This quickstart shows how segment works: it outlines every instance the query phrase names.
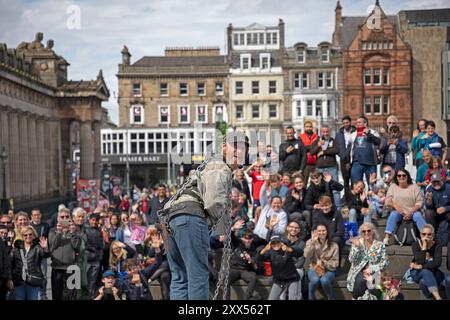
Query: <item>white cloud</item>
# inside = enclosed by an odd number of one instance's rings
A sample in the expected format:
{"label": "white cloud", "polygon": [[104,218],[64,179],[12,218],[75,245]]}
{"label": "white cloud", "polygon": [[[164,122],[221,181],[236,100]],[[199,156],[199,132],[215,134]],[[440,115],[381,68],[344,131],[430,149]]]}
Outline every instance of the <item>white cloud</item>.
{"label": "white cloud", "polygon": [[[71,79],[94,79],[101,67],[111,94],[110,102],[103,104],[109,108],[112,119],[117,122],[117,103],[112,94],[117,91],[117,66],[121,61],[121,50],[124,44],[129,47],[134,62],[145,55],[162,55],[165,47],[178,45],[189,46],[216,45],[225,50],[225,31],[229,23],[241,27],[256,22],[265,25],[277,25],[279,17],[285,21],[286,45],[290,46],[297,42],[302,41],[314,46],[322,41],[331,41],[334,24],[334,12],[336,1],[332,0],[238,0],[223,0],[219,1],[201,0],[160,0],[140,1],[104,0],[100,1],[84,0],[75,1],[63,0],[0,0],[0,42],[6,42],[9,47],[14,47],[23,41],[31,41],[38,30],[44,33],[45,41],[50,38],[55,40],[55,51],[65,57],[70,64],[69,75]],[[394,14],[401,10],[448,7],[448,0],[403,0],[393,1],[381,0],[381,5],[387,14]],[[366,15],[366,10],[375,0],[341,0],[344,16],[353,15]],[[66,12],[69,5],[78,5],[81,10],[81,30],[69,30],[65,24],[69,16]]]}

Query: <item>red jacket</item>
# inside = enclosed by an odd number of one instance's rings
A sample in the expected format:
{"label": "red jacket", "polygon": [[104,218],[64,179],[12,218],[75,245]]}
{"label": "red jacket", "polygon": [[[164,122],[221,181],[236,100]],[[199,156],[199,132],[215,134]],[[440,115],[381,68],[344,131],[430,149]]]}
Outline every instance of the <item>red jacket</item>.
{"label": "red jacket", "polygon": [[[305,146],[306,147],[310,146],[316,139],[317,141],[318,135],[315,133],[314,133],[310,136],[309,136],[305,133],[303,133],[299,135],[299,137],[302,141]],[[317,157],[316,155],[312,156],[309,151],[308,153],[307,151],[307,165],[315,165]]]}

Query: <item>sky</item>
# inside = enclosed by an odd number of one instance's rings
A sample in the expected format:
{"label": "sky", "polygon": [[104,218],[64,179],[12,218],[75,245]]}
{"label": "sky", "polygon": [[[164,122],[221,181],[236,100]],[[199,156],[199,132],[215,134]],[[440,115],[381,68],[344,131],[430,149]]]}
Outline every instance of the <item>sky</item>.
{"label": "sky", "polygon": [[[70,80],[95,79],[99,69],[103,69],[103,74],[111,95],[109,101],[102,104],[108,109],[111,118],[116,124],[118,119],[117,94],[118,90],[116,73],[121,62],[121,51],[124,44],[130,49],[132,63],[144,56],[163,55],[165,47],[182,46],[219,46],[223,55],[226,49],[226,28],[230,22],[235,27],[245,27],[255,22],[268,26],[276,26],[281,17],[285,23],[285,43],[287,47],[299,42],[304,42],[313,47],[323,41],[331,41],[334,25],[335,0],[153,0],[141,1],[111,0],[104,1],[88,0],[71,1],[67,0],[0,0],[0,43],[6,43],[8,47],[15,47],[23,41],[31,42],[37,32],[44,32],[44,45],[49,38],[54,40],[54,51],[65,58],[70,63],[68,74]],[[395,14],[401,10],[444,8],[450,7],[450,0],[380,0],[380,4],[386,14]],[[376,0],[341,0],[343,16],[368,16]]]}

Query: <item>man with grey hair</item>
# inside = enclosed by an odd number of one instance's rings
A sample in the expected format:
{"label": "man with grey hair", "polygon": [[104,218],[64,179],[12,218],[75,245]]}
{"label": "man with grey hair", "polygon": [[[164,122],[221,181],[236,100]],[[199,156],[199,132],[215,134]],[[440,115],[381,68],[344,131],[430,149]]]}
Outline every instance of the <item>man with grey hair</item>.
{"label": "man with grey hair", "polygon": [[180,189],[165,205],[159,216],[163,223],[163,227],[168,227],[164,223],[168,222],[169,229],[168,242],[168,260],[172,276],[170,292],[171,300],[207,300],[209,295],[209,285],[208,281],[209,275],[208,262],[209,236],[208,225],[215,225],[225,214],[230,214],[224,210],[229,207],[230,203],[232,179],[232,171],[237,169],[244,164],[248,153],[248,140],[244,133],[240,132],[228,133],[221,144],[220,152],[207,161],[202,170],[195,171]]}

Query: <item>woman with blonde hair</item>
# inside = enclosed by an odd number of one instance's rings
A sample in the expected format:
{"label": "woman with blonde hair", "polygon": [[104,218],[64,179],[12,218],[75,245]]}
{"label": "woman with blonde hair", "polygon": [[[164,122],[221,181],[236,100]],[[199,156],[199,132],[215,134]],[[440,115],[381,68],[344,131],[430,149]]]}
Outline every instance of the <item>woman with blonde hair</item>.
{"label": "woman with blonde hair", "polygon": [[124,243],[116,240],[111,243],[109,259],[109,265],[111,270],[119,274],[125,270],[123,266],[126,260],[135,256],[136,252],[130,247]]}
{"label": "woman with blonde hair", "polygon": [[15,300],[38,300],[40,291],[43,284],[44,278],[41,268],[41,260],[50,256],[47,239],[43,237],[39,239],[34,228],[30,226],[23,226],[19,230],[20,237],[24,240],[16,240],[14,247],[9,256],[10,274],[8,275],[9,279],[7,285],[10,290],[14,290],[14,296]]}
{"label": "woman with blonde hair", "polygon": [[350,238],[352,245],[350,251],[349,258],[351,265],[347,279],[347,288],[352,294],[353,299],[357,299],[363,296],[367,289],[367,279],[377,275],[386,270],[388,265],[388,259],[384,243],[378,240],[378,234],[373,223],[368,222],[364,222],[358,230],[358,237],[351,236]]}
{"label": "woman with blonde hair", "polygon": [[15,237],[13,243],[18,240],[24,240],[22,239],[20,230],[21,228],[29,225],[29,218],[27,213],[22,211],[16,213],[14,219],[14,229]]}

